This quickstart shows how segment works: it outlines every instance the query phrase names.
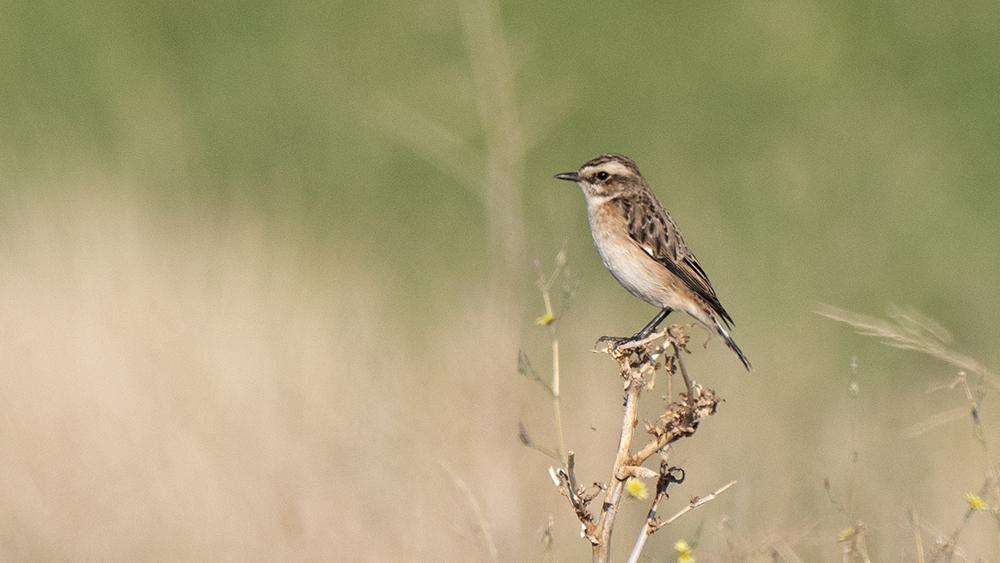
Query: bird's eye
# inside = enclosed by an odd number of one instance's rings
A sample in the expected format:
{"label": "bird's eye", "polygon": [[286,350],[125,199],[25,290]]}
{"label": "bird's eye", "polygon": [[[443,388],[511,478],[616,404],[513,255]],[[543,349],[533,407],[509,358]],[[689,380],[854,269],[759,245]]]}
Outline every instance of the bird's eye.
{"label": "bird's eye", "polygon": [[603,181],[608,179],[610,175],[606,172],[604,171],[600,171],[596,176],[598,180]]}

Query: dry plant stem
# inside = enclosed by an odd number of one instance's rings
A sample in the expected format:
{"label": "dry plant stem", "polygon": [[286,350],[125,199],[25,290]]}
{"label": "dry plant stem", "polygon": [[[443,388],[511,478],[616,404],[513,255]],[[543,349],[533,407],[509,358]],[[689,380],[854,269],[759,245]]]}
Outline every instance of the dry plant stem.
{"label": "dry plant stem", "polygon": [[502,266],[515,273],[522,257],[524,241],[520,193],[527,147],[516,97],[515,73],[501,19],[499,1],[466,0],[458,2],[475,86],[474,90],[486,146],[485,157],[485,181],[481,184],[488,227],[492,240],[500,252]]}
{"label": "dry plant stem", "polygon": [[595,528],[592,521],[592,517],[587,509],[590,498],[582,498],[578,492],[580,490],[575,475],[575,457],[573,452],[569,452],[567,458],[567,467],[566,478],[569,491],[568,495],[576,513],[578,518],[584,526],[584,532],[588,538],[592,538],[594,533]]}
{"label": "dry plant stem", "polygon": [[686,513],[701,507],[708,502],[715,499],[720,494],[735,485],[738,482],[734,480],[723,486],[707,496],[699,498],[697,497],[693,498],[691,502],[677,513],[660,524],[660,526],[665,526],[670,524]]}
{"label": "dry plant stem", "polygon": [[596,526],[596,542],[594,546],[594,563],[607,563],[610,559],[610,542],[614,521],[621,501],[625,483],[625,479],[621,477],[622,471],[631,459],[630,450],[637,422],[638,404],[641,391],[645,384],[640,375],[638,377],[630,376],[627,381],[625,413],[623,418],[622,431],[618,449],[611,477],[608,482],[607,491],[601,513]]}
{"label": "dry plant stem", "polygon": [[[712,390],[696,385],[687,375],[680,356],[685,351],[686,338],[683,325],[672,325],[666,331],[636,342],[629,342],[603,350],[619,362],[621,376],[624,380],[625,402],[621,434],[610,479],[604,484],[595,483],[595,492],[588,492],[576,483],[574,454],[569,453],[565,470],[549,468],[556,486],[569,500],[583,527],[583,536],[592,543],[594,563],[605,563],[609,562],[612,531],[617,513],[623,499],[626,480],[630,477],[649,477],[657,474],[641,466],[647,459],[679,439],[693,435],[702,419],[714,414],[720,401]],[[682,370],[688,389],[683,402],[670,402],[664,414],[654,423],[647,423],[646,430],[651,436],[649,442],[636,453],[631,453],[638,417],[638,406],[642,390],[650,385],[658,365],[655,358],[660,356],[666,349],[673,351],[667,363],[671,371],[678,368]],[[665,485],[658,484],[658,490],[649,519],[649,534],[662,524],[654,520],[657,504],[665,493]],[[595,522],[588,505],[602,490],[605,495]],[[695,499],[685,512],[702,505],[732,485],[732,482],[704,499]],[[665,464],[665,454],[661,454],[662,461],[660,471],[661,481],[669,476],[663,472],[675,470]],[[664,337],[672,346],[656,346],[653,341]],[[642,548],[640,544],[632,553],[637,557]]]}
{"label": "dry plant stem", "polygon": [[992,448],[990,448],[980,417],[980,405],[969,384],[966,372],[960,371],[958,375],[960,383],[962,383],[972,416],[974,428],[974,435],[982,447],[986,457],[987,463],[987,475],[990,483],[988,488],[992,491],[994,500],[1000,503],[1000,484],[997,479],[996,474],[997,465],[994,456]]}
{"label": "dry plant stem", "polygon": [[677,362],[687,389],[687,401],[689,405],[693,404],[695,393],[692,382],[688,375],[678,346],[676,341],[671,341],[671,345],[674,351],[674,356]]}
{"label": "dry plant stem", "polygon": [[914,511],[912,524],[915,540],[917,563],[925,563],[925,559],[923,545],[920,533],[919,520],[917,515]]}
{"label": "dry plant stem", "polygon": [[[939,560],[943,555],[946,562],[952,560],[959,537],[972,516],[977,510],[971,506],[965,513],[962,521],[956,528],[946,542],[935,549],[928,561],[933,562]],[[984,497],[988,492],[992,485],[993,479],[992,475],[988,475],[979,492],[979,497]]]}
{"label": "dry plant stem", "polygon": [[439,460],[439,463],[452,478],[458,488],[464,493],[469,504],[478,523],[489,553],[491,561],[498,563],[500,559],[489,525],[483,514],[478,502],[472,490],[458,474],[452,469],[448,463],[443,460]]}
{"label": "dry plant stem", "polygon": [[568,462],[565,444],[560,402],[560,377],[559,354],[559,342],[553,329],[552,344],[553,370],[551,393],[552,393],[554,413],[557,430],[558,440],[558,455],[564,465]]}
{"label": "dry plant stem", "polygon": [[[543,119],[523,118],[516,81],[517,50],[512,48],[504,29],[499,2],[495,0],[459,0],[457,4],[461,20],[472,80],[471,90],[478,112],[479,131],[486,147],[482,151],[467,141],[467,136],[444,125],[441,121],[422,113],[403,101],[384,95],[372,100],[359,100],[359,114],[367,121],[393,135],[426,160],[468,187],[480,198],[485,216],[496,280],[502,282],[516,279],[522,263],[525,243],[521,195],[526,157],[532,144],[544,137],[548,130],[564,117],[569,106],[557,92],[545,91],[538,96],[547,102],[534,105],[547,108]],[[501,290],[511,291],[501,282]]]}
{"label": "dry plant stem", "polygon": [[791,546],[791,544],[786,541],[782,541],[773,545],[772,548],[778,555],[780,555],[782,560],[787,563],[804,563],[802,559],[795,553]]}
{"label": "dry plant stem", "polygon": [[[672,325],[666,331],[637,342],[609,348],[608,353],[619,362],[622,377],[625,381],[625,407],[619,444],[611,477],[606,486],[606,494],[593,534],[588,536],[593,545],[593,560],[597,563],[605,563],[610,560],[610,546],[614,521],[621,503],[626,479],[650,457],[681,437],[692,436],[700,420],[714,413],[718,402],[713,391],[703,390],[691,382],[680,358],[686,339],[681,325]],[[646,426],[653,439],[635,454],[630,454],[638,417],[638,405],[642,389],[647,386],[646,374],[654,375],[657,365],[653,357],[656,352],[652,341],[665,336],[670,343],[674,361],[682,370],[688,389],[684,404],[672,402],[656,424]],[[643,547],[639,546],[637,552],[633,548],[633,555],[637,557]]]}
{"label": "dry plant stem", "polygon": [[844,549],[844,559],[845,563],[871,563],[867,550],[866,540],[867,532],[867,526],[862,522],[858,522],[854,527],[853,532],[849,541],[845,542]]}
{"label": "dry plant stem", "polygon": [[558,457],[565,468],[568,463],[561,413],[560,396],[560,365],[559,342],[557,335],[557,327],[558,319],[553,309],[550,290],[552,285],[559,277],[565,263],[565,247],[557,254],[555,270],[547,278],[536,260],[536,265],[539,269],[539,276],[536,284],[541,292],[545,308],[545,315],[546,323],[549,329],[552,349],[552,378],[550,393],[552,397],[555,420],[558,438]]}
{"label": "dry plant stem", "polygon": [[669,406],[667,411],[661,418],[665,427],[651,426],[648,430],[655,437],[634,455],[632,465],[640,464],[665,446],[681,438],[691,436],[696,431],[699,420],[713,414],[720,399],[709,389],[700,389],[696,386],[694,390],[695,399],[687,398],[688,404],[684,406],[677,406],[676,402]]}
{"label": "dry plant stem", "polygon": [[654,525],[651,521],[655,514],[660,500],[660,495],[657,495],[650,510],[650,516],[644,524],[639,536],[628,559],[628,563],[637,563],[648,538],[655,530]]}
{"label": "dry plant stem", "polygon": [[[660,526],[656,521],[656,516],[659,504],[662,499],[667,497],[666,488],[665,486],[661,488],[658,482],[657,491],[650,509],[639,536],[628,559],[628,563],[637,563],[638,560],[649,536]],[[661,479],[665,472],[669,472],[671,469],[668,462],[669,458],[670,446],[667,446],[661,453],[661,462],[660,467]]]}
{"label": "dry plant stem", "polygon": [[[1000,383],[992,372],[973,358],[953,351],[946,345],[952,342],[951,335],[933,320],[913,310],[893,310],[889,312],[890,322],[825,305],[821,305],[817,313],[827,317],[853,326],[859,334],[878,337],[887,345],[903,349],[921,352],[946,362],[960,369],[958,380],[948,387],[961,383],[965,391],[969,406],[937,414],[907,430],[904,435],[914,437],[953,419],[970,407],[974,426],[974,435],[983,447],[987,461],[987,475],[978,496],[985,499],[991,491],[993,499],[1000,499],[1000,485],[997,478],[997,467],[993,453],[984,434],[984,429],[980,419],[980,400],[968,384],[968,372],[979,376],[984,385],[1000,388]],[[932,562],[942,559],[949,562],[954,557],[958,538],[977,509],[970,505],[961,522],[947,540],[939,542],[929,553],[927,561]],[[917,547],[918,561],[924,562],[924,552],[919,531],[919,524],[914,516],[914,531]]]}

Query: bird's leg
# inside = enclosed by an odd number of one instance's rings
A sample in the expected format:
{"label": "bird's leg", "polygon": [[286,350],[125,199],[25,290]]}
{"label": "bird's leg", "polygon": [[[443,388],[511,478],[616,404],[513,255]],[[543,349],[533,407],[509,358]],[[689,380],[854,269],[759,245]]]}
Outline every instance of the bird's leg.
{"label": "bird's leg", "polygon": [[657,329],[657,328],[672,311],[670,308],[663,308],[644,328],[634,335],[630,337],[623,337],[603,336],[599,338],[595,344],[595,349],[598,344],[604,342],[610,342],[613,348],[617,348],[623,344],[632,342],[646,338]]}
{"label": "bird's leg", "polygon": [[635,341],[646,337],[653,333],[672,311],[670,308],[664,308],[638,333],[632,337]]}

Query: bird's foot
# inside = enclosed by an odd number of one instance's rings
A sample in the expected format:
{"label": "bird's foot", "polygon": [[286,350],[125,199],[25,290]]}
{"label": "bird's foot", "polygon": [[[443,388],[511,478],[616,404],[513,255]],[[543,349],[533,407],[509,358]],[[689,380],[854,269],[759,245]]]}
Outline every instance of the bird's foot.
{"label": "bird's foot", "polygon": [[[632,344],[648,337],[648,335],[641,332],[631,336],[627,337],[601,336],[595,343],[595,349],[602,343],[606,342],[609,343],[608,350],[612,355],[616,355],[623,345]],[[654,358],[649,353],[639,353],[640,361],[647,361],[654,364]]]}
{"label": "bird's foot", "polygon": [[610,350],[615,350],[624,344],[636,341],[637,339],[635,335],[627,337],[601,336],[595,343],[595,347],[596,349],[600,343],[608,342]]}

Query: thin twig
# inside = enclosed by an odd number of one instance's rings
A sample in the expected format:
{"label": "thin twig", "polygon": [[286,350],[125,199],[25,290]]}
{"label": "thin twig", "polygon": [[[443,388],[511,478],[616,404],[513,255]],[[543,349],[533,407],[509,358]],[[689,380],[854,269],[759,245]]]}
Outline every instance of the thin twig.
{"label": "thin twig", "polygon": [[721,487],[712,493],[705,497],[698,498],[698,497],[693,498],[690,503],[677,513],[660,524],[661,527],[668,525],[683,515],[702,506],[708,502],[715,499],[721,493],[735,485],[738,481],[734,480]]}
{"label": "thin twig", "polygon": [[597,542],[593,517],[588,507],[590,503],[603,488],[599,484],[596,491],[588,494],[585,489],[578,485],[575,474],[575,457],[573,452],[569,452],[567,465],[566,469],[550,467],[550,474],[554,483],[565,496],[569,499],[578,519],[584,528],[584,536],[593,543]]}
{"label": "thin twig", "polygon": [[550,458],[554,461],[564,465],[564,463],[561,457],[558,453],[537,444],[531,437],[522,423],[519,423],[519,438],[523,445],[537,451]]}
{"label": "thin twig", "polygon": [[548,327],[550,336],[552,360],[552,377],[549,391],[552,398],[558,443],[558,455],[563,467],[567,465],[567,458],[562,418],[561,413],[560,392],[561,386],[559,340],[557,335],[559,322],[562,313],[568,306],[571,295],[564,295],[562,311],[557,315],[552,305],[551,288],[553,284],[564,270],[566,263],[566,250],[564,242],[563,248],[557,253],[554,270],[550,276],[546,276],[542,269],[540,261],[536,260],[535,264],[538,271],[538,278],[535,283],[542,295],[546,313],[536,321]]}
{"label": "thin twig", "polygon": [[[630,555],[627,563],[637,563],[648,538],[651,534],[653,530],[647,519],[642,528]],[[658,498],[654,503],[651,510],[655,511],[659,500]]]}
{"label": "thin twig", "polygon": [[[931,562],[937,561],[943,555],[946,561],[950,561],[955,551],[959,537],[968,523],[971,517],[976,511],[976,507],[970,506],[964,515],[962,520],[950,536],[946,542],[938,546],[934,551],[928,561]],[[988,475],[979,492],[979,498],[985,497],[990,489],[993,482],[993,475]]]}
{"label": "thin twig", "polygon": [[478,523],[488,550],[491,560],[495,563],[499,563],[499,555],[488,523],[472,490],[465,482],[450,466],[445,460],[439,458],[439,463],[452,478],[458,488],[464,493],[469,504]]}
{"label": "thin twig", "polygon": [[553,368],[552,385],[552,400],[558,440],[558,453],[563,463],[567,463],[567,456],[561,412],[560,393],[560,377],[559,354],[559,340],[553,334],[552,343]]}
{"label": "thin twig", "polygon": [[656,424],[647,425],[647,432],[653,435],[653,439],[635,453],[631,461],[631,465],[639,465],[658,451],[679,439],[693,435],[702,419],[714,414],[720,400],[711,389],[703,389],[695,383],[694,390],[695,401],[689,405],[687,401],[683,403],[673,402],[668,405],[667,410]]}
{"label": "thin twig", "polygon": [[695,396],[695,391],[691,380],[689,377],[680,352],[682,345],[678,345],[677,340],[671,340],[671,345],[674,350],[674,356],[681,372],[687,391],[687,395],[686,402],[691,406],[696,399]]}
{"label": "thin twig", "polygon": [[[980,414],[981,409],[980,400],[982,393],[974,393],[969,383],[967,374],[961,370],[958,374],[959,381],[963,386],[973,422],[973,434],[983,449],[986,459],[986,470],[987,476],[990,481],[989,489],[995,502],[1000,502],[1000,488],[996,476],[996,464],[993,450],[989,445],[981,419]],[[986,497],[986,494],[980,496]]]}
{"label": "thin twig", "polygon": [[786,541],[781,541],[776,543],[772,546],[775,552],[777,552],[786,563],[804,563],[802,559],[795,553],[790,544]]}
{"label": "thin twig", "polygon": [[924,549],[920,532],[919,520],[916,512],[912,512],[912,526],[915,538],[915,546],[917,559],[917,563],[925,563]]}
{"label": "thin twig", "polygon": [[661,453],[660,475],[655,496],[639,536],[628,559],[628,563],[637,563],[639,558],[648,538],[659,526],[656,520],[658,507],[661,500],[668,497],[667,492],[667,486],[671,483],[681,483],[684,479],[683,472],[679,479],[672,477],[671,472],[673,468],[670,467],[668,461],[671,447],[667,446]]}

